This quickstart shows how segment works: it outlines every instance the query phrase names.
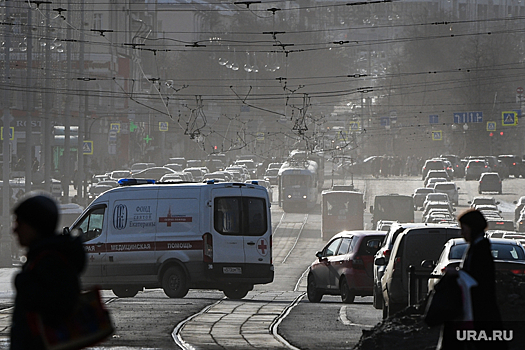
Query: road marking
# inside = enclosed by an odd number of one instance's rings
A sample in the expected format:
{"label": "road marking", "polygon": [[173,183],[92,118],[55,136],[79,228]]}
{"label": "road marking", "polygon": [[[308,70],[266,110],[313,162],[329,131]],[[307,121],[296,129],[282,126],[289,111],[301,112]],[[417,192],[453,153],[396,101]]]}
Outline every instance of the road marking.
{"label": "road marking", "polygon": [[349,320],[348,319],[346,315],[347,315],[347,305],[343,305],[340,310],[339,315],[339,317],[344,325],[349,326],[368,327],[373,327],[373,325],[368,325],[353,323]]}
{"label": "road marking", "polygon": [[299,303],[304,297],[307,293],[302,293],[282,312],[278,318],[273,321],[269,328],[269,329],[273,336],[284,345],[289,349],[294,350],[301,350],[291,344],[278,333],[278,328],[281,322],[286,318],[293,308],[299,304]]}

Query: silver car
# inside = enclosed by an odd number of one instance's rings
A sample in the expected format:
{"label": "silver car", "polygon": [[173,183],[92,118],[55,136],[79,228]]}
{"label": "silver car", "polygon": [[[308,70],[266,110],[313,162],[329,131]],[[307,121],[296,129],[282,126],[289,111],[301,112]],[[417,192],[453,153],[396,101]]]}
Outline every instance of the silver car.
{"label": "silver car", "polygon": [[459,192],[460,188],[456,186],[457,185],[453,182],[439,182],[441,183],[436,183],[434,186],[434,192],[439,193],[445,193],[448,195],[449,199],[454,205],[458,205],[459,201]]}

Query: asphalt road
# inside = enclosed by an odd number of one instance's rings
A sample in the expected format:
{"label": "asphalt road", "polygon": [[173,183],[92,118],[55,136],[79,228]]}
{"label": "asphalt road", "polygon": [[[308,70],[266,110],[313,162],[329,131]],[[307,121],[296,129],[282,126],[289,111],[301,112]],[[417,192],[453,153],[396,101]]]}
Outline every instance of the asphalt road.
{"label": "asphalt road", "polygon": [[[363,329],[369,329],[380,320],[381,310],[373,309],[371,297],[357,298],[354,304],[348,305],[342,304],[339,297],[333,296],[324,297],[321,303],[309,303],[304,296],[306,288],[304,271],[315,258],[315,252],[321,249],[325,243],[320,236],[321,218],[318,207],[307,214],[286,214],[274,203],[272,210],[272,217],[274,229],[273,260],[276,269],[275,280],[272,284],[257,286],[245,299],[238,301],[226,300],[221,292],[208,290],[201,291],[191,290],[184,299],[170,299],[160,290],[148,290],[140,293],[134,298],[116,298],[109,290],[103,293],[113,316],[116,330],[112,337],[93,349],[171,349],[184,348],[191,349],[350,349],[359,340]],[[420,177],[400,178],[364,178],[354,177],[354,185],[365,193],[366,203],[373,203],[374,195],[390,193],[411,194],[415,188],[423,185]],[[17,268],[0,269],[0,349],[7,349],[10,315],[10,307],[14,295],[11,286],[11,279]],[[514,202],[525,192],[525,179],[511,179],[503,181],[503,195],[494,195],[498,200],[504,217],[513,218]],[[457,180],[460,191],[460,202],[456,213],[468,207],[467,202],[477,195],[477,182]],[[368,229],[370,224],[370,215],[366,212],[365,221]],[[420,216],[419,211],[416,215],[416,222]]]}

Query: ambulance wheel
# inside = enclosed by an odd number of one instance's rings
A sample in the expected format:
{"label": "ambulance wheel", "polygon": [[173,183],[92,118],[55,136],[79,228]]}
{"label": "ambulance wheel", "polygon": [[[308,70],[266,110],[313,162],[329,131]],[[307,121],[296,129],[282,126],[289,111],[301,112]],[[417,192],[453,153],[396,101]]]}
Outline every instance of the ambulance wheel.
{"label": "ambulance wheel", "polygon": [[166,295],[171,298],[183,298],[187,294],[189,289],[187,285],[187,279],[185,274],[181,267],[169,267],[165,272],[162,278],[162,287]]}
{"label": "ambulance wheel", "polygon": [[131,286],[120,286],[112,288],[112,291],[117,297],[122,298],[129,298],[133,297],[138,293],[139,289],[139,288]]}
{"label": "ambulance wheel", "polygon": [[223,290],[223,291],[226,297],[230,299],[241,299],[245,297],[252,288],[248,286],[242,285],[238,285],[240,286],[230,287]]}

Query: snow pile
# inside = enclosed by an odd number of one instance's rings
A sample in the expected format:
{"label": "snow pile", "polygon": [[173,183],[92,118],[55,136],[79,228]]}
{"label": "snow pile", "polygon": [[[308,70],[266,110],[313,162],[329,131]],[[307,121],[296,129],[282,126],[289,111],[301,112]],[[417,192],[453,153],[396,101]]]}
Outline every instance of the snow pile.
{"label": "snow pile", "polygon": [[[439,337],[440,327],[429,328],[423,321],[423,314],[425,307],[425,302],[421,301],[420,305],[412,306],[406,308],[390,318],[382,321],[370,330],[364,330],[359,343],[355,346],[354,350],[432,350],[436,348]],[[518,276],[500,273],[497,277],[497,296],[502,318],[514,331],[514,339],[509,345],[509,350],[522,349],[525,335],[525,276]]]}

